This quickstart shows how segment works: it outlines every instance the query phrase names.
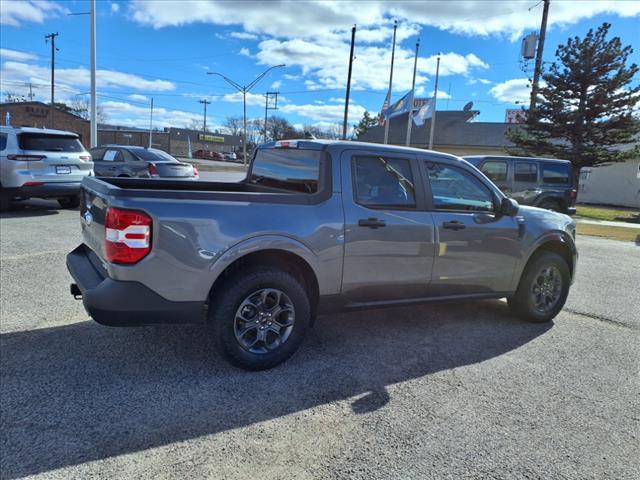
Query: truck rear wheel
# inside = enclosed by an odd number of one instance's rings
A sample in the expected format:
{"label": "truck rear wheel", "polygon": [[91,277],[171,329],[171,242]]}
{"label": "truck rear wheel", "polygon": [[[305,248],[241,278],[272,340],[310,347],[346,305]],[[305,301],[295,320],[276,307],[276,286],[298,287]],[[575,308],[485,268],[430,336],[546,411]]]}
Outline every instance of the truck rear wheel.
{"label": "truck rear wheel", "polygon": [[539,323],[551,321],[562,309],[568,295],[570,283],[570,274],[568,265],[562,257],[554,253],[545,251],[535,254],[526,267],[521,277],[518,288],[514,296],[508,298],[508,305],[514,313],[525,320]]}
{"label": "truck rear wheel", "polygon": [[218,352],[233,365],[248,370],[261,370],[271,368],[288,359],[299,347],[309,327],[311,318],[311,310],[309,298],[302,284],[292,275],[276,268],[264,266],[238,272],[225,281],[220,289],[212,294],[207,327],[210,337]]}

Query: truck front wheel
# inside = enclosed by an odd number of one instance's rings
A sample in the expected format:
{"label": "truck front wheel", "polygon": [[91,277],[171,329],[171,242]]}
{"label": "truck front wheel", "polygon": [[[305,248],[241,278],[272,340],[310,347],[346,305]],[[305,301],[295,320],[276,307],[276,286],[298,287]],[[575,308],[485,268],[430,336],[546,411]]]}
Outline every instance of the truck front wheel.
{"label": "truck front wheel", "polygon": [[558,314],[563,307],[569,292],[570,280],[570,273],[568,265],[562,257],[552,252],[543,251],[538,253],[530,260],[521,277],[517,291],[508,301],[509,306],[514,313],[525,320],[541,323],[550,321]]}
{"label": "truck front wheel", "polygon": [[289,358],[299,347],[310,325],[311,315],[310,301],[303,285],[290,273],[272,267],[264,266],[239,271],[225,280],[220,288],[212,293],[207,327],[212,341],[219,353],[235,366],[249,370],[261,370],[273,367]]}

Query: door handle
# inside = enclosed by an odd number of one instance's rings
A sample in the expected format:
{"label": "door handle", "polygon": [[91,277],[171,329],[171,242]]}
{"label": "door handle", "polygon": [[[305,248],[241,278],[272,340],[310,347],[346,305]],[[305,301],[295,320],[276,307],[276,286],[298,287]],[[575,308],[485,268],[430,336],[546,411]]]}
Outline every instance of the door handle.
{"label": "door handle", "polygon": [[443,228],[448,229],[454,230],[458,230],[466,228],[465,224],[459,221],[449,221],[443,223]]}
{"label": "door handle", "polygon": [[386,221],[371,217],[370,218],[358,220],[358,225],[364,227],[374,228],[385,227],[386,225]]}

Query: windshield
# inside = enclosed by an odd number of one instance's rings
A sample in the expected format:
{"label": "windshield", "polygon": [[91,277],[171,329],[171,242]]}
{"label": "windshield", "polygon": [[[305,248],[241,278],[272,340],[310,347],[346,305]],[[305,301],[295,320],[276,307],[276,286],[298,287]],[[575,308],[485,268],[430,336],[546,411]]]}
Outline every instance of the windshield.
{"label": "windshield", "polygon": [[84,148],[77,136],[69,135],[62,135],[39,133],[23,133],[18,136],[19,148],[22,150],[49,151],[56,152],[83,152]]}
{"label": "windshield", "polygon": [[314,193],[318,191],[321,152],[316,150],[282,149],[258,149],[253,165],[252,174],[250,179],[251,183],[263,185],[291,191],[307,193]]}
{"label": "windshield", "polygon": [[133,154],[142,160],[146,161],[155,162],[164,162],[179,163],[178,160],[173,157],[164,151],[155,149],[136,148],[131,150],[132,155]]}

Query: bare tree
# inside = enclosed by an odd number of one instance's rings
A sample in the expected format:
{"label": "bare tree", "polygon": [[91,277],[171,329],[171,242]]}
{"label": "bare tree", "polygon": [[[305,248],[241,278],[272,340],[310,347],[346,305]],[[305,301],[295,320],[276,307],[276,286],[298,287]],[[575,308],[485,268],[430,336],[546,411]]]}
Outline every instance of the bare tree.
{"label": "bare tree", "polygon": [[[223,125],[229,135],[239,136],[243,134],[243,117],[235,116],[227,116]],[[249,125],[246,126],[249,128]]]}
{"label": "bare tree", "polygon": [[16,93],[17,92],[6,92],[5,95],[5,102],[8,103],[14,103],[25,102],[27,101],[27,97],[25,95]]}
{"label": "bare tree", "polygon": [[202,132],[203,130],[203,122],[199,120],[193,119],[192,119],[186,127],[188,129]]}
{"label": "bare tree", "polygon": [[[86,120],[90,120],[90,104],[88,100],[84,99],[76,99],[71,102],[67,104],[68,110],[69,112]],[[106,123],[107,119],[107,116],[104,109],[101,105],[97,105],[96,115],[98,123]]]}
{"label": "bare tree", "polygon": [[308,134],[312,135],[316,138],[321,139],[340,139],[342,135],[342,129],[341,125],[337,124],[331,124],[326,126],[310,125],[304,125],[304,132],[305,136]]}

